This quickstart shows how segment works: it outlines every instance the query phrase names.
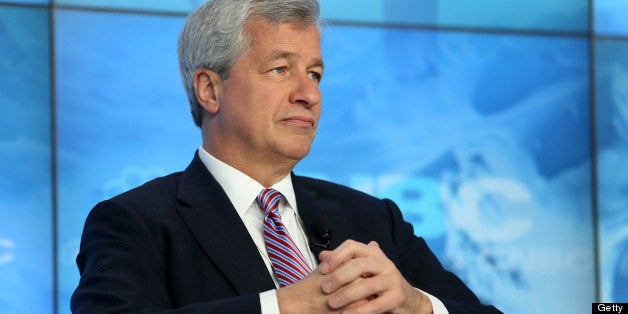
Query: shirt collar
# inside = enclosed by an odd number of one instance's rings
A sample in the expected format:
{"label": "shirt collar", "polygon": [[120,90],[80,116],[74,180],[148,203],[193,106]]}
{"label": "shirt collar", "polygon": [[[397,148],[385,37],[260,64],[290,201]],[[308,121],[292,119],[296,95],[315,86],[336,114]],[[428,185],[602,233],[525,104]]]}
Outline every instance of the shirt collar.
{"label": "shirt collar", "polygon": [[[221,186],[226,193],[231,202],[240,216],[243,216],[246,211],[257,196],[264,188],[261,184],[240,171],[221,161],[210,154],[201,146],[198,150],[199,158]],[[282,193],[286,201],[288,206],[297,211],[296,200],[290,173],[287,176],[272,186],[272,188]]]}

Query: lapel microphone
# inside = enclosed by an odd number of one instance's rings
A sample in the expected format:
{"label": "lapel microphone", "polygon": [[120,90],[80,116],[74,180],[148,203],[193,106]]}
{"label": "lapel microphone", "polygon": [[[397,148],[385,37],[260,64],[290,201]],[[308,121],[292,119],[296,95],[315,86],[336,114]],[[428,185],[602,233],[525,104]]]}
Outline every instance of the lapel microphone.
{"label": "lapel microphone", "polygon": [[331,230],[329,220],[325,217],[321,217],[312,227],[314,234],[318,241],[310,241],[310,247],[313,248],[315,247],[325,249],[328,247],[331,237]]}

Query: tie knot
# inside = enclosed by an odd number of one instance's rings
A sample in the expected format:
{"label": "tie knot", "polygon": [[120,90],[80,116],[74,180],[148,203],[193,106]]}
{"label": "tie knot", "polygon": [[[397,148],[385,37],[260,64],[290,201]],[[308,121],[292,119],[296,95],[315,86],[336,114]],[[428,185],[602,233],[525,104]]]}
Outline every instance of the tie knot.
{"label": "tie knot", "polygon": [[283,196],[279,191],[272,189],[266,189],[261,191],[259,195],[257,196],[256,200],[258,204],[264,211],[266,215],[277,210],[280,201]]}

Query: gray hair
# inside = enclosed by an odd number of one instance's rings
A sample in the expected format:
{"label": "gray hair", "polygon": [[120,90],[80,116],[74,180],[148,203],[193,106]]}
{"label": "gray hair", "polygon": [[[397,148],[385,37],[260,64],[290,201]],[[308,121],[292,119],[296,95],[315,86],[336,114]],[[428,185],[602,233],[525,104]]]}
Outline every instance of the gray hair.
{"label": "gray hair", "polygon": [[179,37],[178,48],[179,64],[183,82],[191,108],[192,115],[196,126],[201,126],[203,111],[196,97],[193,83],[195,71],[200,68],[205,68],[214,71],[223,79],[227,79],[232,65],[246,52],[250,43],[244,31],[245,25],[252,17],[265,19],[279,25],[288,22],[294,23],[303,28],[313,25],[320,29],[319,10],[318,0],[211,0],[202,5],[188,16],[183,29]]}

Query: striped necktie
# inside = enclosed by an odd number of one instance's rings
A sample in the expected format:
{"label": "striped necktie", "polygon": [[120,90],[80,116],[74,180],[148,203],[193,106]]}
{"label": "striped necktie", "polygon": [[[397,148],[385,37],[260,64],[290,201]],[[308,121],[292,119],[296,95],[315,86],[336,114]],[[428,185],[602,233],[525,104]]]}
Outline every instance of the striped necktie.
{"label": "striped necktie", "polygon": [[282,287],[293,283],[309,275],[312,271],[310,267],[306,262],[304,257],[290,236],[286,228],[281,219],[278,208],[281,200],[283,196],[280,192],[273,189],[265,189],[257,196],[256,201],[265,213],[264,222],[264,237],[267,250],[274,271]]}

